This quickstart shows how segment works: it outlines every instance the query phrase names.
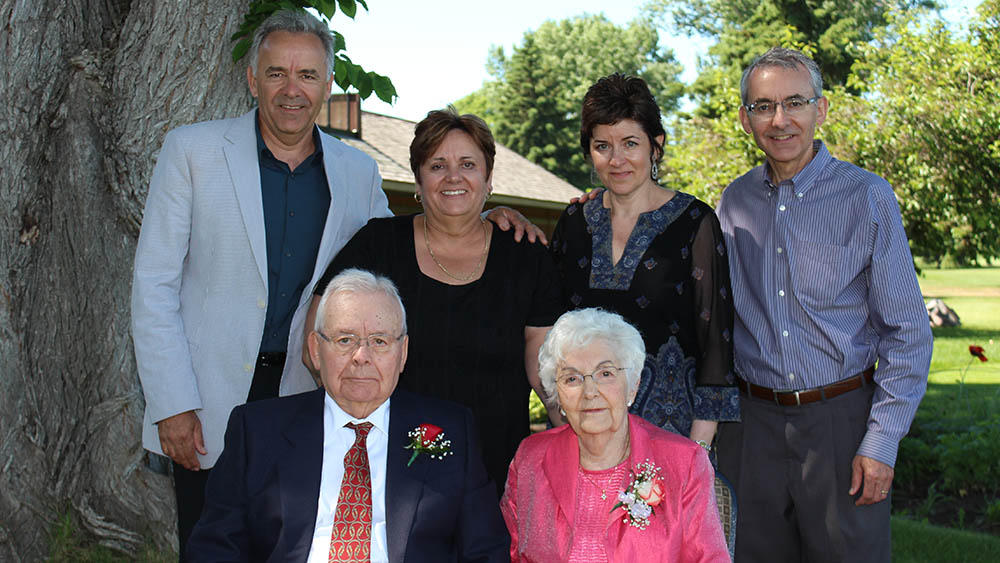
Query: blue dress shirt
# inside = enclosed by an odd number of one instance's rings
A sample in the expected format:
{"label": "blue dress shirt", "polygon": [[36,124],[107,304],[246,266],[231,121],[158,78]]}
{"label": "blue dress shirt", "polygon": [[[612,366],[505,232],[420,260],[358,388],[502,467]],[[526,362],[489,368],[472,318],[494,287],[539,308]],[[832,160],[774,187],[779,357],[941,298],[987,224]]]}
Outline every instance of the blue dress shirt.
{"label": "blue dress shirt", "polygon": [[894,466],[898,443],[907,432],[925,390],[932,348],[932,336],[894,192],[883,178],[832,157],[821,141],[816,140],[814,158],[794,177],[774,186],[763,164],[734,181],[724,192],[717,211],[728,248],[736,317],[734,325],[735,364],[738,374],[747,381],[774,389],[802,390],[826,385],[852,376],[877,363],[876,388],[866,433],[857,453]]}
{"label": "blue dress shirt", "polygon": [[331,199],[323,158],[321,139],[317,127],[313,131],[314,152],[292,171],[286,163],[275,158],[264,142],[260,130],[259,122],[255,119],[266,239],[268,300],[263,337],[259,351],[271,353],[286,351],[292,318],[298,305],[302,292],[312,278]]}

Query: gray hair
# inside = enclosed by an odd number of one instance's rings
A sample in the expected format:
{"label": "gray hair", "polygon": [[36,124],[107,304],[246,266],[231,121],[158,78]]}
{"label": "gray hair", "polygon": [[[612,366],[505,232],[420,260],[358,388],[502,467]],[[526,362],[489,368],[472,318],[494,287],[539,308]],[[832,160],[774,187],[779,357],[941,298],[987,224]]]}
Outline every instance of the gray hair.
{"label": "gray hair", "polygon": [[749,78],[752,73],[759,68],[768,67],[779,67],[797,70],[801,66],[809,72],[815,96],[822,96],[823,81],[817,63],[807,56],[797,50],[779,47],[773,47],[763,54],[756,57],[744,71],[741,78],[740,85],[741,102],[745,106],[751,102],[748,98]]}
{"label": "gray hair", "polygon": [[334,75],[335,56],[334,39],[329,27],[321,21],[304,10],[280,10],[275,12],[260,24],[254,34],[251,46],[249,50],[249,62],[252,72],[256,75],[260,46],[268,35],[274,32],[281,31],[296,33],[312,33],[320,40],[324,48],[327,71],[327,81]]}
{"label": "gray hair", "polygon": [[322,332],[325,324],[325,315],[326,305],[331,296],[340,293],[370,294],[377,293],[382,293],[394,300],[398,306],[401,322],[401,334],[406,334],[407,330],[406,317],[406,312],[395,284],[388,277],[377,275],[365,270],[354,268],[345,270],[330,280],[324,291],[319,303],[313,329],[317,332]]}
{"label": "gray hair", "polygon": [[550,399],[550,407],[558,407],[558,395],[556,391],[556,374],[559,364],[565,361],[567,350],[582,348],[599,339],[605,341],[616,353],[614,360],[617,366],[625,368],[629,394],[637,390],[646,355],[645,346],[639,331],[617,314],[597,308],[587,308],[568,312],[559,317],[547,335],[538,353],[539,365],[539,376],[544,390]]}

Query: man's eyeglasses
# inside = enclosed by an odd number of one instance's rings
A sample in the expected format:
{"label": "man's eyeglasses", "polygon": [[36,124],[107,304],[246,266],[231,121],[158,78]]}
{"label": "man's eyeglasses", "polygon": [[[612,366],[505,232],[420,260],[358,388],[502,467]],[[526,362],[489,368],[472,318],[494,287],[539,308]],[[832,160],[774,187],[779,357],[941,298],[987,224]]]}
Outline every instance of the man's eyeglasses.
{"label": "man's eyeglasses", "polygon": [[389,351],[395,343],[403,337],[403,333],[396,337],[378,333],[369,335],[366,337],[361,337],[351,334],[341,334],[331,338],[323,333],[317,331],[317,334],[324,340],[332,345],[335,350],[344,355],[351,354],[363,345],[367,345],[370,351],[379,354]]}
{"label": "man's eyeglasses", "polygon": [[818,96],[807,99],[800,96],[794,96],[781,101],[761,100],[744,106],[752,118],[757,119],[769,119],[773,117],[779,105],[785,114],[792,115],[802,114],[811,104],[815,104],[822,96]]}
{"label": "man's eyeglasses", "polygon": [[618,379],[626,368],[618,367],[611,365],[607,365],[598,368],[589,374],[583,374],[573,371],[565,371],[556,380],[557,384],[566,388],[580,388],[584,383],[585,378],[589,377],[598,385],[611,385],[617,383]]}

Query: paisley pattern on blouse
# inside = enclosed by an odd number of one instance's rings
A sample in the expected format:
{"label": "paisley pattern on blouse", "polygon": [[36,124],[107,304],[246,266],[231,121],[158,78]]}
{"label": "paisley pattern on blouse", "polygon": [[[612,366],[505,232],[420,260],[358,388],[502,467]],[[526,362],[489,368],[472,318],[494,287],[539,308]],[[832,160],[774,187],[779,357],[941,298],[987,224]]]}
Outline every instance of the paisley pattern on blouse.
{"label": "paisley pattern on blouse", "polygon": [[[683,192],[677,192],[672,199],[658,209],[640,214],[618,263],[613,262],[610,209],[604,207],[600,200],[589,201],[584,206],[584,212],[589,230],[593,237],[593,256],[591,260],[590,288],[628,290],[641,259],[651,243],[658,236],[678,217],[683,213],[695,198]],[[647,270],[655,266],[655,261],[651,264],[646,264]]]}

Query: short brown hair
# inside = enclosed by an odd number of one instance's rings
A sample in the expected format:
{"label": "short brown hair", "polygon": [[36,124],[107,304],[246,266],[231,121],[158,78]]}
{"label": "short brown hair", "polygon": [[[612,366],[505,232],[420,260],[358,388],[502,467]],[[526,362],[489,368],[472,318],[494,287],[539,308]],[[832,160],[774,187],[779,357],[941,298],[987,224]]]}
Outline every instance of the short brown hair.
{"label": "short brown hair", "polygon": [[410,145],[410,165],[417,183],[420,183],[420,167],[439,147],[448,133],[453,130],[460,130],[470,135],[485,157],[486,175],[488,179],[493,169],[496,150],[495,142],[489,127],[482,118],[472,114],[459,115],[455,108],[450,105],[445,109],[430,111],[425,118],[416,125],[414,138]]}
{"label": "short brown hair", "polygon": [[580,141],[585,157],[590,158],[590,143],[594,128],[599,125],[613,125],[626,119],[634,121],[640,125],[647,136],[653,149],[652,159],[657,162],[663,157],[663,144],[655,138],[666,134],[661,119],[660,110],[646,83],[641,78],[615,73],[600,79],[588,89],[582,105]]}

